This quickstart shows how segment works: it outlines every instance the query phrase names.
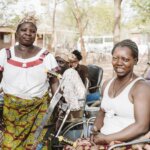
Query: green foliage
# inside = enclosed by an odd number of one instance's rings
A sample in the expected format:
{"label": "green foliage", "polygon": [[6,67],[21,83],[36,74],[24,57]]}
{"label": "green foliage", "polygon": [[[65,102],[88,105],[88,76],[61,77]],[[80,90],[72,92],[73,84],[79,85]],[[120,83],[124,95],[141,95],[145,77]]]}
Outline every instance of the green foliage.
{"label": "green foliage", "polygon": [[[110,33],[111,34],[113,29],[114,19],[114,14],[113,5],[109,3],[110,4],[106,3],[98,3],[98,4],[91,8],[90,19],[90,24],[88,30],[89,34],[91,32],[93,32],[93,34],[102,35],[108,33]],[[93,31],[90,29],[94,29]]]}
{"label": "green foliage", "polygon": [[137,13],[137,18],[138,22],[143,23],[141,24],[145,24],[150,23],[150,0],[141,0],[143,1],[139,0],[133,0],[132,2],[132,6]]}
{"label": "green foliage", "polygon": [[[88,0],[85,1],[81,0],[79,1],[78,2],[79,10],[78,10],[82,17],[81,16],[81,20],[82,24],[85,24],[88,19],[88,22],[87,27],[84,33],[87,34],[96,35],[100,35],[104,34],[109,33],[111,34],[113,29],[114,17],[113,2],[111,3],[106,3],[103,1],[99,1],[95,3],[92,2],[94,1]],[[73,4],[72,0],[68,0],[67,3],[64,8],[64,12],[62,14],[63,18],[62,19],[62,24],[64,24],[64,26],[69,26],[67,27],[73,28],[77,30],[77,26],[76,21],[71,11],[73,11],[70,9],[73,9]],[[74,11],[76,11],[75,8]]]}
{"label": "green foliage", "polygon": [[16,4],[17,0],[3,0],[1,1],[0,2],[0,26],[14,26],[19,17],[15,12],[13,6]]}

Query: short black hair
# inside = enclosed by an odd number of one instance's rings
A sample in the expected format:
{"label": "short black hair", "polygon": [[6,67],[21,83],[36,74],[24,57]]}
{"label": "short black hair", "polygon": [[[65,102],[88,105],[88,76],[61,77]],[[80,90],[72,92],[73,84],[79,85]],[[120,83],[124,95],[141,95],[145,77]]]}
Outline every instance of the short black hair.
{"label": "short black hair", "polygon": [[137,62],[138,60],[138,58],[139,52],[137,44],[133,41],[129,39],[124,39],[126,40],[123,40],[115,44],[112,50],[112,54],[113,54],[115,49],[118,47],[126,47],[130,48],[132,52],[133,58],[137,58]]}
{"label": "short black hair", "polygon": [[74,50],[72,53],[76,56],[79,61],[82,60],[82,56],[80,52],[78,50]]}

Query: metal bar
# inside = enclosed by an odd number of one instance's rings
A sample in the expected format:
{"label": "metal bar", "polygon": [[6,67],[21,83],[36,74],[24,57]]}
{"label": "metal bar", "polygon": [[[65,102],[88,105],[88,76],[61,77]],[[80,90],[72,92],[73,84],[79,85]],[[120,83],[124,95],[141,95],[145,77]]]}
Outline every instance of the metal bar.
{"label": "metal bar", "polygon": [[116,144],[108,148],[110,149],[107,150],[111,150],[115,148],[125,146],[137,144],[144,143],[150,143],[150,139],[145,139],[143,140],[137,140],[130,142],[118,144]]}

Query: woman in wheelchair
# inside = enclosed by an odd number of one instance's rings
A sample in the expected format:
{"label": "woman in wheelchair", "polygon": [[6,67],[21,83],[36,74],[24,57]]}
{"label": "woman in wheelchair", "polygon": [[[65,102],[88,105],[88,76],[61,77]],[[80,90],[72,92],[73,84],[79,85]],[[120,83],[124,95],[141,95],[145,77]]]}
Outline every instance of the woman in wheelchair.
{"label": "woman in wheelchair", "polygon": [[[91,131],[92,132],[90,142],[96,144],[98,150],[103,146],[103,149],[108,149],[109,144],[113,141],[117,141],[124,142],[132,141],[141,137],[145,134],[150,130],[150,87],[145,81],[142,77],[138,77],[134,72],[134,65],[136,65],[138,61],[138,48],[135,42],[127,39],[120,42],[116,44],[112,50],[112,65],[115,72],[116,76],[109,80],[104,82],[102,89],[102,94],[103,96],[100,109],[94,122],[93,127]],[[77,149],[84,150],[86,145],[80,140],[77,145]],[[67,146],[63,149],[74,149],[73,147]],[[92,149],[92,143],[90,147],[89,149]]]}
{"label": "woman in wheelchair", "polygon": [[60,68],[60,73],[62,74],[63,78],[64,79],[62,84],[61,85],[61,90],[63,93],[63,97],[64,97],[66,102],[70,104],[70,108],[73,115],[75,115],[75,117],[79,117],[80,115],[80,111],[82,107],[83,104],[82,104],[85,99],[85,87],[78,73],[75,69],[71,68],[69,68],[70,55],[68,51],[66,50],[62,50],[60,51],[56,51],[55,57],[58,64]]}

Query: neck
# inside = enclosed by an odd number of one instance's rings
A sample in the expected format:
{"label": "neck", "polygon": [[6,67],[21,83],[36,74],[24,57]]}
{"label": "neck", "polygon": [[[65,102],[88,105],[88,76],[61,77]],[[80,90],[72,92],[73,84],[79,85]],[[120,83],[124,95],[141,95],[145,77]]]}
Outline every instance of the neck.
{"label": "neck", "polygon": [[117,80],[120,81],[129,80],[133,80],[134,76],[134,73],[133,72],[129,72],[131,73],[127,73],[129,74],[125,76],[117,76]]}
{"label": "neck", "polygon": [[114,81],[112,91],[113,98],[114,97],[117,95],[119,94],[117,93],[119,93],[131,82],[132,82],[135,76],[133,72],[131,73],[130,73],[127,75],[123,77],[117,77]]}
{"label": "neck", "polygon": [[34,47],[34,45],[30,45],[28,46],[20,44],[17,46],[17,48],[18,50],[23,51],[28,51],[33,49]]}

